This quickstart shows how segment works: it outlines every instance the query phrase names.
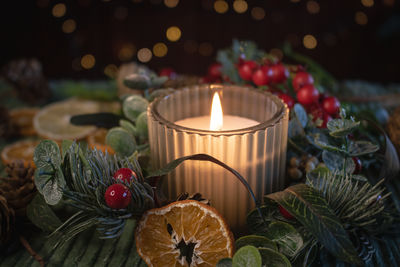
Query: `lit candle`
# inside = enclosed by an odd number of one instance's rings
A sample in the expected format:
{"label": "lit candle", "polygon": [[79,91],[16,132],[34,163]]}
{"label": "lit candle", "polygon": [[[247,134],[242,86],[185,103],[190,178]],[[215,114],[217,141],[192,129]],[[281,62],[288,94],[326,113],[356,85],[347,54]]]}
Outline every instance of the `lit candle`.
{"label": "lit candle", "polygon": [[[201,85],[181,89],[167,96],[159,98],[151,103],[148,110],[149,139],[152,163],[155,168],[163,167],[168,163],[178,158],[190,155],[202,153],[207,154],[223,162],[234,169],[242,175],[254,192],[257,199],[262,202],[263,195],[283,189],[287,139],[288,117],[288,110],[279,98],[268,93],[249,88],[230,85]],[[174,199],[183,192],[194,193],[201,193],[224,216],[231,227],[240,232],[246,224],[246,216],[249,211],[254,208],[254,204],[247,190],[234,175],[217,165],[210,162],[188,161],[180,165],[170,174],[162,180],[159,188],[168,199]],[[218,101],[219,96],[217,90],[223,98],[222,105]],[[207,108],[212,106],[211,117]]]}
{"label": "lit candle", "polygon": [[193,117],[181,120],[175,122],[176,125],[178,125],[189,128],[202,130],[221,131],[226,131],[242,129],[252,127],[260,123],[258,121],[239,116],[225,115],[223,113],[220,99],[218,93],[216,92],[213,97],[211,111],[211,116],[203,116]]}

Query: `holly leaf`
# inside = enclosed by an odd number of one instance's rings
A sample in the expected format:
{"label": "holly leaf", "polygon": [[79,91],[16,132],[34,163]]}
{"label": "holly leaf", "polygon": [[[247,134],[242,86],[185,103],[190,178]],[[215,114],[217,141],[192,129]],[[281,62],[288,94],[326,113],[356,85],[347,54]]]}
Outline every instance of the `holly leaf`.
{"label": "holly leaf", "polygon": [[262,261],[262,259],[258,249],[253,246],[248,245],[241,248],[234,254],[232,262],[232,266],[235,267],[261,267]]}
{"label": "holly leaf", "polygon": [[261,254],[262,262],[263,266],[274,267],[290,267],[292,266],[289,260],[282,254],[276,251],[272,250],[268,248],[260,248],[259,250],[260,256]]}
{"label": "holly leaf", "polygon": [[268,227],[268,231],[266,232],[266,236],[271,240],[275,242],[279,245],[279,251],[285,255],[291,257],[295,256],[303,246],[303,239],[299,232],[291,225],[284,222],[277,221],[270,223]]}
{"label": "holly leaf", "polygon": [[283,191],[270,194],[267,197],[277,202],[298,220],[306,228],[314,235],[331,254],[340,259],[347,262],[359,265],[362,265],[362,262],[346,231],[332,209],[328,205],[327,201],[322,197],[320,193],[308,185],[302,184],[298,184],[287,188]]}
{"label": "holly leaf", "polygon": [[379,146],[372,143],[368,141],[354,141],[356,142],[351,142],[349,145],[349,156],[354,157],[368,154],[373,153],[379,150]]}
{"label": "holly leaf", "polygon": [[47,204],[41,194],[37,194],[27,207],[27,216],[32,223],[45,232],[52,232],[58,228],[62,223],[61,221]]}
{"label": "holly leaf", "polygon": [[336,171],[341,171],[345,168],[344,164],[346,161],[346,168],[345,172],[349,174],[353,173],[356,167],[354,162],[351,158],[347,158],[343,157],[339,154],[332,152],[331,152],[324,150],[322,154],[322,159],[325,164],[329,170],[333,172]]}
{"label": "holly leaf", "polygon": [[327,123],[327,127],[329,131],[329,134],[334,137],[344,137],[355,130],[355,129],[359,127],[360,123],[361,122],[356,122],[352,120],[346,119],[333,119]]}

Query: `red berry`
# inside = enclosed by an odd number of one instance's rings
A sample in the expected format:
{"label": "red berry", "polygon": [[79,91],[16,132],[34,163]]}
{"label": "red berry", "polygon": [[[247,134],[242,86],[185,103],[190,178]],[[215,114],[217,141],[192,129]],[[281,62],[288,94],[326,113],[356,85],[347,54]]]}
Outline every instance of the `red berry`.
{"label": "red berry", "polygon": [[115,209],[121,209],[126,208],[129,204],[131,200],[131,194],[128,188],[122,184],[114,184],[110,186],[109,186],[106,191],[104,196],[105,198],[106,203],[110,208]]}
{"label": "red berry", "polygon": [[115,172],[113,176],[115,180],[121,180],[125,182],[129,182],[133,179],[137,179],[137,177],[136,173],[132,170],[128,168],[121,168]]}
{"label": "red berry", "polygon": [[292,81],[293,89],[294,87],[295,92],[299,91],[303,86],[308,85],[312,85],[314,82],[313,78],[309,73],[305,72],[301,71],[303,72],[298,72],[295,76]]}
{"label": "red berry", "polygon": [[257,67],[257,65],[255,61],[254,61],[248,60],[250,61],[243,61],[243,63],[239,65],[239,75],[243,80],[250,81],[252,80],[252,76],[254,71]]}
{"label": "red berry", "polygon": [[270,66],[270,69],[269,74],[272,82],[277,83],[281,83],[285,81],[289,76],[289,72],[287,68],[283,65],[279,63],[278,64]]}
{"label": "red berry", "polygon": [[340,109],[340,103],[338,99],[336,97],[330,96],[331,97],[326,97],[323,101],[322,106],[324,110],[328,113],[332,115],[339,113]]}
{"label": "red berry", "polygon": [[269,82],[268,72],[269,70],[268,66],[262,66],[262,67],[258,69],[253,73],[252,78],[253,82],[258,86],[267,85]]}
{"label": "red berry", "polygon": [[210,65],[208,69],[208,75],[216,79],[221,77],[222,73],[221,74],[221,69],[222,65],[219,63],[214,63]]}
{"label": "red berry", "polygon": [[326,128],[329,121],[332,120],[332,117],[328,114],[318,105],[313,105],[309,112],[312,117],[313,122],[318,123],[316,122],[320,123],[316,126],[319,128]]}
{"label": "red berry", "polygon": [[353,157],[352,159],[355,164],[355,169],[353,173],[353,174],[357,174],[361,173],[362,168],[362,164],[361,160],[357,157]]}
{"label": "red berry", "polygon": [[290,109],[294,106],[295,102],[293,98],[290,96],[284,93],[281,92],[276,95],[288,106],[289,110]]}
{"label": "red berry", "polygon": [[160,70],[159,75],[160,76],[165,76],[171,79],[175,79],[177,75],[174,69],[170,68],[164,68]]}
{"label": "red berry", "polygon": [[307,85],[303,87],[297,92],[297,101],[306,106],[317,102],[319,97],[319,93],[317,89],[312,85]]}
{"label": "red berry", "polygon": [[283,217],[285,217],[287,219],[293,219],[294,217],[285,209],[281,206],[279,204],[279,210]]}

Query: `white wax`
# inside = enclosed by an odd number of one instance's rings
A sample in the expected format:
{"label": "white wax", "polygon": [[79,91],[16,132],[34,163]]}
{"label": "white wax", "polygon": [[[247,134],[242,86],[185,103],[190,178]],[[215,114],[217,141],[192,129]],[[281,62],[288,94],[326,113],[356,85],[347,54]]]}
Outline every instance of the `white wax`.
{"label": "white wax", "polygon": [[[234,130],[246,128],[254,126],[260,123],[254,120],[242,117],[229,115],[223,115],[223,126],[221,130],[222,131]],[[210,116],[200,116],[198,117],[193,117],[181,120],[175,122],[177,125],[189,128],[203,130],[210,130]]]}

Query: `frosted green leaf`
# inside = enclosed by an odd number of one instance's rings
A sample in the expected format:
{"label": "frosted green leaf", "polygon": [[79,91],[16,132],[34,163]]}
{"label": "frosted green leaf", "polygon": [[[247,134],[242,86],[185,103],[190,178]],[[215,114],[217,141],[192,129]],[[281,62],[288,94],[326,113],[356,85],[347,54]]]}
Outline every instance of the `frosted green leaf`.
{"label": "frosted green leaf", "polygon": [[124,115],[130,120],[132,121],[136,121],[137,117],[143,112],[147,110],[148,102],[146,99],[138,95],[132,95],[124,99],[122,106]]}
{"label": "frosted green leaf", "polygon": [[113,149],[115,151],[122,156],[126,156],[128,157],[135,151],[136,147],[136,142],[133,136],[126,130],[120,127],[116,127],[109,130],[106,137],[106,144],[110,145]]}
{"label": "frosted green leaf", "polygon": [[336,119],[332,120],[327,123],[327,127],[329,131],[329,134],[334,137],[343,137],[354,131],[360,124],[360,122],[356,122],[352,120],[344,119]]}
{"label": "frosted green leaf", "polygon": [[364,155],[368,154],[373,153],[379,150],[379,146],[367,141],[357,141],[355,142],[351,142],[349,146],[349,155],[352,157]]}
{"label": "frosted green leaf", "polygon": [[301,236],[295,228],[291,225],[287,223],[283,222],[277,221],[270,223],[267,231],[266,236],[271,240],[275,242],[279,245],[279,251],[287,256],[292,257],[296,255],[303,245],[303,240]]}
{"label": "frosted green leaf", "polygon": [[278,249],[275,243],[269,239],[263,236],[253,235],[249,235],[247,236],[243,236],[236,240],[235,245],[236,249],[238,249],[247,245],[249,245],[253,246],[257,248],[269,248],[277,251]]}
{"label": "frosted green leaf", "polygon": [[136,136],[138,134],[137,131],[136,127],[129,121],[127,120],[120,120],[119,123],[122,128],[126,130],[132,135]]}
{"label": "frosted green leaf", "polygon": [[136,126],[137,132],[140,137],[147,137],[148,135],[148,131],[147,116],[147,112],[142,112],[138,117],[136,122]]}
{"label": "frosted green leaf", "polygon": [[232,262],[232,266],[235,267],[261,267],[262,260],[257,248],[248,245],[241,248],[234,254]]}
{"label": "frosted green leaf", "polygon": [[268,248],[261,248],[260,247],[259,252],[262,258],[262,262],[263,266],[274,267],[290,267],[292,266],[289,260],[282,254],[276,251],[272,250]]}
{"label": "frosted green leaf", "polygon": [[123,81],[126,86],[132,89],[143,90],[145,90],[151,87],[151,82],[149,76],[145,74],[132,74],[126,77],[125,77],[124,81]]}
{"label": "frosted green leaf", "polygon": [[43,190],[43,195],[45,200],[47,204],[52,205],[56,205],[62,198],[62,193],[58,183],[57,180],[53,179],[44,185]]}
{"label": "frosted green leaf", "polygon": [[[325,149],[322,154],[322,159],[329,170],[333,171],[331,172],[338,171],[343,171],[344,168],[345,158],[340,155],[336,153],[327,151]],[[345,172],[351,174],[354,172],[356,166],[352,158],[346,158],[346,168]]]}
{"label": "frosted green leaf", "polygon": [[45,140],[40,142],[38,146],[35,148],[34,155],[33,159],[37,168],[40,169],[44,169],[48,170],[50,169],[54,169],[60,166],[61,164],[61,156],[60,151],[58,146],[54,141],[50,140]]}

